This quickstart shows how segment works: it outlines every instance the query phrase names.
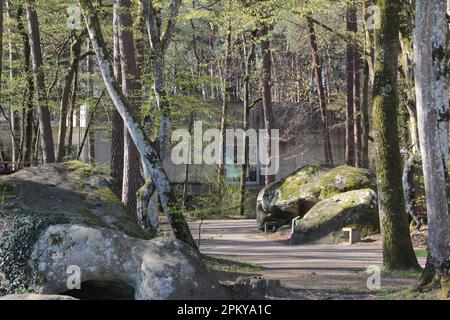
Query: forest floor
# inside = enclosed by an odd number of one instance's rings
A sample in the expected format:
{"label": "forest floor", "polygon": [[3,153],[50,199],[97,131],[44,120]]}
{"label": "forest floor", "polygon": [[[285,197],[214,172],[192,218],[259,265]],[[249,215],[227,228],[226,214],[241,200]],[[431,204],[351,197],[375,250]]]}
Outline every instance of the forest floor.
{"label": "forest floor", "polygon": [[[381,244],[377,236],[354,245],[342,244],[327,244],[289,245],[287,238],[288,231],[277,236],[256,232],[256,220],[205,220],[202,225],[200,251],[204,254],[211,257],[239,262],[239,272],[232,272],[225,266],[223,272],[216,272],[222,281],[233,281],[238,275],[259,275],[269,279],[279,279],[284,289],[281,295],[273,298],[285,299],[429,299],[435,296],[424,294],[417,294],[410,289],[417,283],[420,273],[406,271],[393,274],[382,272],[381,277],[381,290],[368,290],[366,283],[369,275],[366,271],[369,266],[382,266],[382,253]],[[426,261],[426,253],[423,247],[415,249],[422,267]],[[198,231],[199,221],[189,223],[194,237],[198,240]]]}

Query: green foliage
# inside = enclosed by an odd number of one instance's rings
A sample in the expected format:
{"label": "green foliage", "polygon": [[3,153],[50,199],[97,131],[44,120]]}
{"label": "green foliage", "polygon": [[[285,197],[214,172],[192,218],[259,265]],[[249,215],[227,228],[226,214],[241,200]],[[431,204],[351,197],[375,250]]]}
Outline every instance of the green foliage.
{"label": "green foliage", "polygon": [[200,194],[192,196],[192,200],[189,204],[187,210],[184,210],[183,213],[196,219],[210,219],[233,218],[249,218],[252,214],[252,200],[250,196],[246,197],[245,208],[246,216],[239,216],[240,200],[240,188],[238,184],[227,182],[223,184],[223,188],[221,192],[221,186],[214,175],[198,172],[197,174],[202,182],[203,192]]}

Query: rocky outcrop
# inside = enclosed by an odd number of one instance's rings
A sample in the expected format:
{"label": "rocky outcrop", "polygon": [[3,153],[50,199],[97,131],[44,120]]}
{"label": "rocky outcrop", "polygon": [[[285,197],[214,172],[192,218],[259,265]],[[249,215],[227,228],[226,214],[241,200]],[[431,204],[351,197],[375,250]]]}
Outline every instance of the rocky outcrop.
{"label": "rocky outcrop", "polygon": [[[209,274],[198,252],[185,244],[170,237],[149,239],[129,215],[111,191],[109,178],[98,168],[76,162],[62,165],[50,165],[22,170],[11,176],[0,178],[0,185],[3,189],[0,205],[0,295],[19,293],[36,293],[49,295],[64,294],[80,298],[102,298],[105,286],[110,298],[149,299],[220,299],[226,296],[222,288]],[[81,288],[77,288],[77,280]]]}
{"label": "rocky outcrop", "polygon": [[309,165],[301,168],[285,178],[262,189],[258,195],[256,208],[258,229],[263,230],[265,222],[269,221],[273,222],[278,226],[285,224],[297,216],[302,216],[308,212],[311,208],[319,202],[340,193],[367,188],[375,189],[375,184],[373,175],[366,169],[342,166],[332,168],[313,165]]}
{"label": "rocky outcrop", "polygon": [[342,228],[347,227],[359,228],[362,232],[363,236],[374,234],[379,232],[379,220],[377,206],[377,195],[372,189],[361,189],[347,192],[333,196],[318,203],[301,219],[298,221],[291,238],[291,244],[300,244],[325,238],[333,242],[339,239],[342,235]]}
{"label": "rocky outcrop", "polygon": [[36,167],[25,168],[11,175],[0,177],[0,209],[7,211],[27,211],[49,216],[55,212],[60,218],[64,216],[71,219],[95,225],[114,229],[134,237],[145,238],[147,234],[135,223],[133,218],[112,191],[113,181],[105,168],[98,166],[93,166],[80,162],[74,161],[69,163],[44,165]]}

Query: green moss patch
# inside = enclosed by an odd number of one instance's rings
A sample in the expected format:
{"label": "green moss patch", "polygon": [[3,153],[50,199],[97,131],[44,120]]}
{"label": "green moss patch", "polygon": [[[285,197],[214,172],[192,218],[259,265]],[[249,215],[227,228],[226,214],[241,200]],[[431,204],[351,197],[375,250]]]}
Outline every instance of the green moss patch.
{"label": "green moss patch", "polygon": [[374,180],[369,171],[365,169],[348,166],[340,166],[330,170],[322,176],[319,179],[310,190],[316,197],[320,197],[322,199],[326,199],[343,192],[367,188],[375,189],[375,185]]}
{"label": "green moss patch", "polygon": [[309,165],[301,168],[294,173],[281,180],[270,187],[274,193],[276,189],[278,189],[280,198],[281,201],[289,200],[298,196],[299,191],[301,187],[310,182],[319,174],[325,171],[325,168],[317,165]]}
{"label": "green moss patch", "polygon": [[370,189],[365,189],[361,190],[355,190],[340,194],[320,202],[313,207],[298,223],[292,238],[292,243],[303,243],[320,239],[334,233],[338,236],[344,227],[352,227],[360,229],[363,236],[375,234],[379,232],[379,220],[376,201],[376,194]]}

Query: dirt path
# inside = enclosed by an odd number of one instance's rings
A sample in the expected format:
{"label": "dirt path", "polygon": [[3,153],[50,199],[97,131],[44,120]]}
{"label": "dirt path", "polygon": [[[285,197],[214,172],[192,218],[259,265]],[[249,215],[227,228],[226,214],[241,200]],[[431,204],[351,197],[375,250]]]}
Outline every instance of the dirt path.
{"label": "dirt path", "polygon": [[[256,220],[210,220],[204,222],[202,228],[202,238],[200,250],[207,255],[250,263],[263,266],[264,270],[257,272],[267,278],[280,279],[285,287],[293,290],[318,289],[341,289],[345,288],[360,289],[366,289],[367,276],[364,272],[368,266],[374,265],[381,266],[382,262],[382,251],[379,245],[372,245],[318,244],[290,246],[283,241],[272,241],[263,234],[256,232]],[[404,287],[414,285],[415,279],[401,279],[383,275],[381,282],[382,288]],[[198,238],[198,222],[192,222],[191,226],[194,237]],[[424,259],[420,259],[421,265],[425,263]]]}

